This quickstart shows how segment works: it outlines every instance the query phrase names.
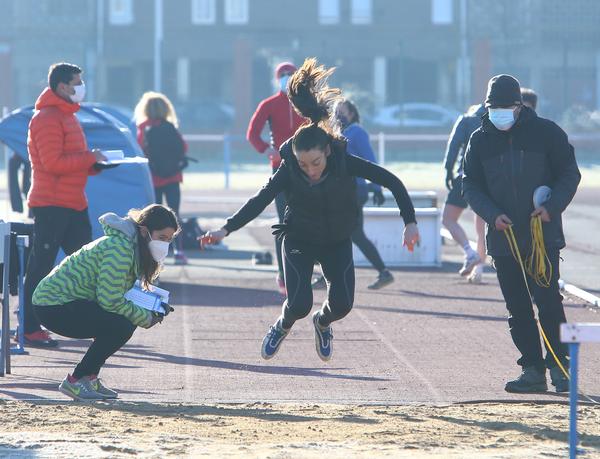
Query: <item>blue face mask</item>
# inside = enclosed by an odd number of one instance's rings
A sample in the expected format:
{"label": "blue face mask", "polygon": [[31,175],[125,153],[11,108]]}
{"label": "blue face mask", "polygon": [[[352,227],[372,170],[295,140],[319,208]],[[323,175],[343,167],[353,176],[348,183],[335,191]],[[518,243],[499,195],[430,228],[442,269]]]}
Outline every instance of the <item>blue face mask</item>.
{"label": "blue face mask", "polygon": [[280,91],[287,92],[287,84],[290,77],[290,75],[283,75],[283,76],[279,78]]}
{"label": "blue face mask", "polygon": [[489,108],[488,111],[490,120],[498,130],[505,131],[509,130],[513,126],[515,122],[514,113],[514,109],[496,108]]}

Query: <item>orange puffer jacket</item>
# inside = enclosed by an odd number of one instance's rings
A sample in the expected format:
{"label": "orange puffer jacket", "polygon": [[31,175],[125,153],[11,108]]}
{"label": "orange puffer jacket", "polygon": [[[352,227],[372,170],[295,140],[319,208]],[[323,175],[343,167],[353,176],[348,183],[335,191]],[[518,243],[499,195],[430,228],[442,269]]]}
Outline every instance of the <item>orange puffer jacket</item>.
{"label": "orange puffer jacket", "polygon": [[81,211],[87,208],[87,200],[84,191],[88,176],[96,173],[92,167],[96,160],[94,154],[88,150],[86,140],[81,126],[75,115],[79,108],[79,104],[70,103],[57,96],[50,88],[46,88],[39,97],[35,105],[36,112],[30,121],[28,135],[28,149],[32,170],[32,182],[28,197],[28,207],[57,206]]}

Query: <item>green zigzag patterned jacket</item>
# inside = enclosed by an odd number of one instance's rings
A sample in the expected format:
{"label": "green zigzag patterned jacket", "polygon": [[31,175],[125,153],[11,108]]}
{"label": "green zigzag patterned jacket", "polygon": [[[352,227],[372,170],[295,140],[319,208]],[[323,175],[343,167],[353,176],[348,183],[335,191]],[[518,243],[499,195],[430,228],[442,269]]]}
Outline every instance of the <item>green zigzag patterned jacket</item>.
{"label": "green zigzag patterned jacket", "polygon": [[33,295],[33,304],[39,306],[55,306],[82,299],[97,302],[104,310],[124,316],[137,326],[148,328],[151,322],[151,313],[124,298],[124,294],[131,288],[139,275],[137,243],[137,228],[135,222],[120,217],[113,213],[108,213],[98,218],[106,235],[84,246],[78,251],[66,258],[39,283]]}

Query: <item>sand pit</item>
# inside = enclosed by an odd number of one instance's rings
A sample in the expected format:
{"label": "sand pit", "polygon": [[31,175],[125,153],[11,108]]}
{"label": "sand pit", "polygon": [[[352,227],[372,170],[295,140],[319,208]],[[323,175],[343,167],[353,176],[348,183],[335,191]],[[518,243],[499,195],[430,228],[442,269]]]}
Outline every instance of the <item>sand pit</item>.
{"label": "sand pit", "polygon": [[[124,402],[89,404],[57,402],[28,402],[0,401],[0,412],[3,420],[0,429],[0,457],[32,458],[55,457],[205,457],[232,458],[376,458],[380,457],[417,458],[536,458],[567,457],[568,408],[565,404],[501,403],[463,404],[444,406],[397,406],[302,404],[274,404],[268,403],[197,405]],[[600,457],[600,409],[596,406],[581,406],[580,411],[580,439],[587,458]]]}

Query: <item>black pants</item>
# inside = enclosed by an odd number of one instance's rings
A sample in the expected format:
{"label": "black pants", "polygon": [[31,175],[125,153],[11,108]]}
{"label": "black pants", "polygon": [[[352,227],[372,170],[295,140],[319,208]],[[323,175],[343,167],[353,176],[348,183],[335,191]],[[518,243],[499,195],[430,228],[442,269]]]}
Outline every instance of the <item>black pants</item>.
{"label": "black pants", "polygon": [[282,245],[284,261],[284,274],[288,297],[284,303],[282,315],[284,328],[291,328],[295,321],[307,316],[311,311],[313,304],[313,296],[311,282],[315,260],[320,263],[325,277],[329,284],[327,296],[322,308],[321,325],[327,326],[332,322],[343,318],[349,313],[353,306],[355,281],[354,267],[352,253],[352,243],[350,239],[338,243],[326,245],[294,240],[286,236],[283,240]]}
{"label": "black pants", "polygon": [[[508,321],[512,340],[522,355],[517,363],[523,367],[534,366],[542,370],[546,367],[551,368],[557,365],[549,349],[543,359],[538,329],[530,299],[523,278],[520,266],[512,256],[494,257],[494,263],[502,292],[510,315]],[[552,265],[552,277],[549,289],[540,287],[528,276],[528,284],[538,309],[540,323],[551,345],[562,363],[568,354],[568,347],[560,341],[560,324],[565,323],[566,319],[558,284],[559,274],[559,250],[548,251],[548,256]]]}
{"label": "black pants", "polygon": [[39,207],[33,208],[34,222],[34,230],[33,245],[29,258],[24,286],[24,311],[25,315],[24,332],[31,333],[40,330],[40,326],[32,306],[32,299],[33,293],[39,282],[53,269],[59,249],[62,248],[66,255],[70,255],[92,240],[92,233],[87,209],[80,211],[59,207]]}
{"label": "black pants", "polygon": [[378,251],[372,242],[367,237],[364,231],[364,222],[363,207],[368,199],[368,194],[359,193],[358,197],[359,215],[358,224],[351,236],[353,242],[361,251],[372,265],[376,269],[380,272],[386,269],[385,265]]}
{"label": "black pants", "polygon": [[[275,199],[275,204],[278,217],[279,223],[283,223],[284,215],[286,206],[286,202],[284,193],[279,193]],[[284,268],[282,256],[282,249],[281,238],[275,237],[275,247],[278,266],[278,271],[280,275],[283,275]],[[272,171],[274,174],[277,170],[277,168],[273,168]]]}
{"label": "black pants", "polygon": [[51,306],[34,306],[35,310],[43,325],[56,334],[70,338],[85,339],[93,338],[94,341],[72,374],[74,378],[78,379],[84,376],[98,375],[106,360],[122,347],[131,337],[137,327],[124,316],[106,311],[95,302],[86,300],[77,300],[63,305]]}
{"label": "black pants", "polygon": [[[178,182],[166,185],[162,187],[155,187],[155,202],[158,204],[163,204],[163,196],[166,201],[166,205],[172,209],[179,216],[181,197],[180,183]],[[183,250],[183,242],[181,237],[177,237],[174,242],[174,246],[179,250]]]}

